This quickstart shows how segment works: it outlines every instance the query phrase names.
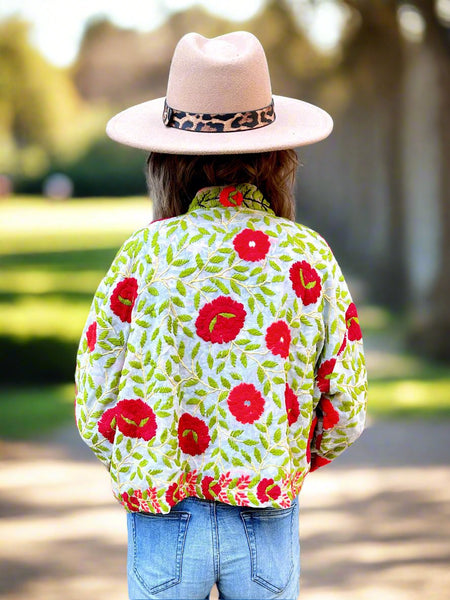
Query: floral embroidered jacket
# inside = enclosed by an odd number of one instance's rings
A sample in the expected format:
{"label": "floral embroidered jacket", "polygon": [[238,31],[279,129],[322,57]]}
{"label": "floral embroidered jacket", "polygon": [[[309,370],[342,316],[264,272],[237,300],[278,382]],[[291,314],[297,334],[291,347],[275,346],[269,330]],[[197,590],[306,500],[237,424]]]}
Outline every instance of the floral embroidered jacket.
{"label": "floral embroidered jacket", "polygon": [[94,297],[77,353],[75,416],[81,437],[110,471],[114,495],[128,511],[166,513],[179,501],[190,495],[235,505],[284,508],[297,496],[307,473],[332,461],[360,436],[365,424],[367,383],[362,338],[357,312],[340,269],[326,241],[308,227],[276,216],[258,189],[248,183],[235,186],[205,188],[196,195],[185,215],[153,222],[132,234],[122,245]]}

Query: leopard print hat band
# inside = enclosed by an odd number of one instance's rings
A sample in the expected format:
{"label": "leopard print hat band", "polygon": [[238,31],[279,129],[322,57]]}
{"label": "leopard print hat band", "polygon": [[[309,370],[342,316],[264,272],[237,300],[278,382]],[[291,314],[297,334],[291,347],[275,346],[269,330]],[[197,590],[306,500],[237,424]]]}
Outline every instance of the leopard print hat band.
{"label": "leopard print hat band", "polygon": [[256,110],[250,111],[231,113],[217,114],[207,113],[196,113],[176,110],[169,106],[165,100],[162,118],[164,124],[168,127],[198,132],[216,133],[240,131],[243,131],[265,127],[274,122],[276,117],[274,109],[274,102],[265,107]]}

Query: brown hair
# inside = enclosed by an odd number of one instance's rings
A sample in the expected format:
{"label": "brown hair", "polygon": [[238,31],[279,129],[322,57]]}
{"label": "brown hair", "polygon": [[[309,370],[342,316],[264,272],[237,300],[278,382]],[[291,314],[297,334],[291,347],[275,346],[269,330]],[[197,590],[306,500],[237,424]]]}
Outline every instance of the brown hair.
{"label": "brown hair", "polygon": [[153,218],[158,219],[177,216],[186,212],[195,194],[203,187],[229,185],[241,183],[250,183],[256,185],[269,202],[276,215],[293,221],[295,217],[295,204],[293,191],[296,172],[299,163],[296,151],[290,149],[262,153],[227,155],[177,155],[152,152],[147,159],[147,170],[146,175],[149,194],[153,202]]}

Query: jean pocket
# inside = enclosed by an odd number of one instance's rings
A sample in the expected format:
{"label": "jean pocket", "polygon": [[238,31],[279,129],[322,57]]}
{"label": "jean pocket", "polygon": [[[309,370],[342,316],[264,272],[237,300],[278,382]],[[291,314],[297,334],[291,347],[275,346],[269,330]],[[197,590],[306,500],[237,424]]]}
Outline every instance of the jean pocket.
{"label": "jean pocket", "polygon": [[244,525],[248,541],[251,559],[251,580],[257,583],[273,592],[282,592],[287,586],[294,567],[293,552],[293,517],[295,505],[285,509],[265,508],[242,511],[241,515]]}
{"label": "jean pocket", "polygon": [[131,519],[132,567],[135,576],[144,588],[151,594],[155,594],[181,582],[183,553],[188,524],[190,516],[190,512],[172,511],[166,514],[137,513],[130,513]]}

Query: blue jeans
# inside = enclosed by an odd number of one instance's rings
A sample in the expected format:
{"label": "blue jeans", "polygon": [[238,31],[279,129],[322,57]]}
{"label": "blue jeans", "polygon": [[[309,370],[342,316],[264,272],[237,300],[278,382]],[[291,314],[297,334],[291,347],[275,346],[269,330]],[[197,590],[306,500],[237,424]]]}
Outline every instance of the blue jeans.
{"label": "blue jeans", "polygon": [[299,594],[300,562],[299,518],[298,496],[288,509],[232,506],[221,502],[189,497],[176,504],[168,514],[127,513],[128,541],[128,590],[130,600],[164,599],[181,600],[208,600],[211,589],[216,583],[221,600],[277,599],[297,600]]}

